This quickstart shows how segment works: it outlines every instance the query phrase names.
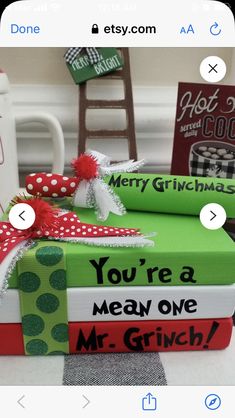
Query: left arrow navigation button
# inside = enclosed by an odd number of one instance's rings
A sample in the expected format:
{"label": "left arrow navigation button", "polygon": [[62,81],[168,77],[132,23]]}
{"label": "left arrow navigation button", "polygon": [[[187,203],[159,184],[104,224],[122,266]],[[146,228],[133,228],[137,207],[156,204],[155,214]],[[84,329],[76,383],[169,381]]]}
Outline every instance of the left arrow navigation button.
{"label": "left arrow navigation button", "polygon": [[21,215],[20,213],[19,216],[24,222],[25,220],[23,217],[23,213],[24,215],[25,211],[26,210],[22,211]]}
{"label": "left arrow navigation button", "polygon": [[21,203],[14,205],[11,209],[9,213],[9,221],[14,228],[22,230],[25,230],[29,228],[34,224],[35,220],[35,212],[31,206],[25,203]]}
{"label": "left arrow navigation button", "polygon": [[25,395],[21,396],[17,401],[17,402],[21,408],[22,407],[24,410],[25,408],[24,401]]}

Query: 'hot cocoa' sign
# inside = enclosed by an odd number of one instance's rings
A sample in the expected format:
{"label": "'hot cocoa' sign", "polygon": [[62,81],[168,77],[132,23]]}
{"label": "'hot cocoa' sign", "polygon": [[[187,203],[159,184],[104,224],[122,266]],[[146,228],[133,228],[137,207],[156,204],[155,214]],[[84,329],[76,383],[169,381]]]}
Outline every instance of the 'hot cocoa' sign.
{"label": "'hot cocoa' sign", "polygon": [[171,172],[175,174],[225,178],[235,178],[235,86],[188,83],[179,83],[176,116],[172,168]]}

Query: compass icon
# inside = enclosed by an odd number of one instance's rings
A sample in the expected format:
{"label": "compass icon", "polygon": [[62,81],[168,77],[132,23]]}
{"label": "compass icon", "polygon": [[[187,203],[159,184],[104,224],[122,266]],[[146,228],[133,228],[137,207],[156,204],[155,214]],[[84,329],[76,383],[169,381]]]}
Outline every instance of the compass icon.
{"label": "compass icon", "polygon": [[206,397],[205,402],[205,404],[208,409],[213,410],[217,410],[221,405],[221,401],[220,397],[216,394],[210,394]]}

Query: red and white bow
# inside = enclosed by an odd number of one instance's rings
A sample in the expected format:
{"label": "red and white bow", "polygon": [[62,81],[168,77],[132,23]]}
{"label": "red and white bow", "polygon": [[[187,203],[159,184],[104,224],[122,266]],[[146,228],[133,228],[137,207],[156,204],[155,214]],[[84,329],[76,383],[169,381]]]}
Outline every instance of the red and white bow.
{"label": "red and white bow", "polygon": [[120,199],[104,181],[102,177],[116,173],[131,172],[137,170],[144,165],[144,160],[137,161],[131,160],[126,161],[115,164],[111,164],[111,159],[103,154],[95,151],[88,151],[72,162],[72,166],[75,173],[74,177],[67,177],[56,174],[48,174],[44,173],[32,174],[26,177],[26,190],[32,195],[39,194],[46,197],[61,197],[73,195],[73,205],[77,207],[90,208],[95,208],[98,219],[103,221],[108,218],[109,213],[113,213],[117,215],[122,215],[127,212]]}
{"label": "red and white bow", "polygon": [[23,250],[29,248],[33,243],[33,239],[46,238],[50,240],[57,240],[99,246],[136,247],[149,246],[153,246],[153,241],[149,240],[145,236],[141,235],[138,229],[122,228],[107,226],[89,224],[81,222],[76,213],[63,211],[53,206],[39,198],[32,198],[28,199],[16,198],[15,203],[27,203],[35,210],[35,222],[28,230],[19,230],[15,228],[8,222],[0,222],[0,295],[4,285],[6,278],[1,267],[6,271],[8,271],[8,266],[2,267],[5,261],[12,266],[14,260],[17,261],[23,254]]}

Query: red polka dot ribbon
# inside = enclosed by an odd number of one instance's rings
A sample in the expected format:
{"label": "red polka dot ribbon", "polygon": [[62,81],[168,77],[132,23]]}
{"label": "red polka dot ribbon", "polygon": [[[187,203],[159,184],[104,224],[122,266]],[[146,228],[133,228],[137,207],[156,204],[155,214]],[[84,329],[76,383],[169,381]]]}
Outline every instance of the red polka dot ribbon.
{"label": "red polka dot ribbon", "polygon": [[87,151],[78,158],[72,161],[72,165],[75,175],[74,177],[68,177],[56,174],[34,173],[26,177],[26,188],[29,194],[34,195],[40,194],[41,196],[58,198],[57,197],[73,196],[73,205],[76,207],[90,208],[94,207],[96,211],[98,219],[103,221],[108,218],[109,213],[113,213],[117,215],[122,215],[126,213],[125,208],[120,199],[103,179],[103,177],[116,173],[131,172],[137,170],[144,165],[144,160],[136,161],[130,160],[111,165],[111,159],[105,155],[95,151]]}
{"label": "red polka dot ribbon", "polygon": [[[8,222],[0,222],[0,263],[2,263],[6,257],[17,245],[26,241],[26,243],[30,240],[41,238],[46,238],[54,240],[69,241],[77,243],[82,243],[101,246],[140,246],[153,245],[152,241],[145,239],[145,237],[141,235],[138,229],[122,228],[107,226],[89,224],[81,222],[75,212],[66,212],[56,209],[53,221],[47,223],[43,220],[42,225],[40,225],[40,215],[37,215],[33,226],[28,229],[23,231],[15,228]],[[43,214],[45,214],[45,206],[47,205],[50,211],[52,207],[47,203],[43,201]],[[43,200],[33,198],[37,204]],[[24,203],[29,203],[31,199],[25,199]],[[21,204],[23,201],[21,198]]]}
{"label": "red polka dot ribbon", "polygon": [[29,194],[34,195],[39,194],[44,197],[55,197],[53,198],[70,196],[74,194],[77,187],[79,183],[79,178],[75,177],[68,177],[57,174],[53,174],[41,173],[36,174],[32,173],[26,177],[26,188]]}

